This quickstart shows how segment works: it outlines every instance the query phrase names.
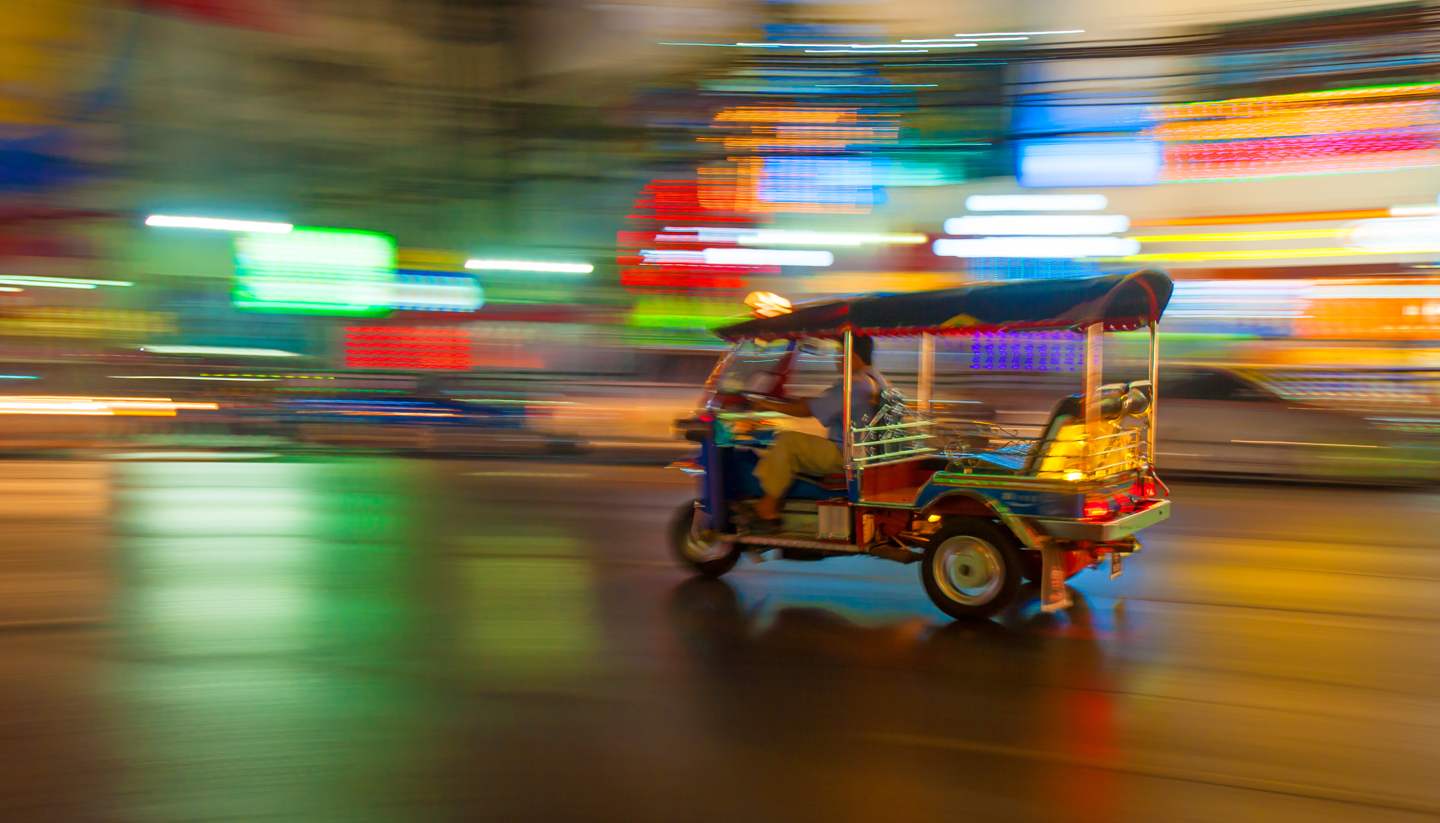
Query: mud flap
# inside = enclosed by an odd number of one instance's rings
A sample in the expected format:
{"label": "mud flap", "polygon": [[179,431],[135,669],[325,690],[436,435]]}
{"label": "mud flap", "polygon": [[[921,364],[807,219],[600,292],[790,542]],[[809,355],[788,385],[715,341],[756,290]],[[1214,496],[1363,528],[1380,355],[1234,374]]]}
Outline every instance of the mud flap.
{"label": "mud flap", "polygon": [[1041,610],[1048,613],[1065,609],[1071,606],[1072,602],[1066,583],[1066,574],[1065,551],[1048,546],[1041,549],[1042,559]]}

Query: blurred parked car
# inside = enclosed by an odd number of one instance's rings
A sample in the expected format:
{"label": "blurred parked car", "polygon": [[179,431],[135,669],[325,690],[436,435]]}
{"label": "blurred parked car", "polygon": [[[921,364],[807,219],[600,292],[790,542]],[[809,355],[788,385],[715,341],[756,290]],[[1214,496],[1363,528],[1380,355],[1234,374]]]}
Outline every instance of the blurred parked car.
{"label": "blurred parked car", "polygon": [[384,449],[436,455],[466,455],[574,453],[585,445],[577,438],[540,430],[534,425],[537,412],[522,401],[496,401],[440,398],[388,396],[378,397],[310,398],[281,400],[277,405],[276,420],[282,431],[297,442],[314,445]]}
{"label": "blurred parked car", "polygon": [[1160,383],[1157,461],[1163,477],[1183,473],[1265,476],[1310,480],[1377,482],[1433,482],[1440,478],[1440,419],[1425,407],[1406,413],[1393,394],[1371,391],[1364,378],[1354,375],[1286,375],[1208,365],[1171,367]]}

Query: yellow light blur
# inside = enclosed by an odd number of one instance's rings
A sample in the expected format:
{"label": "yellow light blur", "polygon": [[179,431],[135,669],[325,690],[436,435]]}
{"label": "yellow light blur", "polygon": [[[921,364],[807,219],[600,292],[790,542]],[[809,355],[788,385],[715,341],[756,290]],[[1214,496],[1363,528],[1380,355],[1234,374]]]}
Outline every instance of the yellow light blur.
{"label": "yellow light blur", "polygon": [[1440,83],[1418,83],[1390,86],[1376,86],[1240,98],[1216,101],[1207,101],[1160,107],[1160,118],[1187,118],[1253,114],[1255,105],[1280,104],[1331,103],[1350,100],[1389,99],[1400,97],[1421,97],[1431,95],[1440,90]]}
{"label": "yellow light blur", "polygon": [[782,296],[770,292],[756,291],[747,295],[744,302],[746,306],[750,307],[755,315],[763,318],[779,316],[790,313],[793,309],[792,302]]}

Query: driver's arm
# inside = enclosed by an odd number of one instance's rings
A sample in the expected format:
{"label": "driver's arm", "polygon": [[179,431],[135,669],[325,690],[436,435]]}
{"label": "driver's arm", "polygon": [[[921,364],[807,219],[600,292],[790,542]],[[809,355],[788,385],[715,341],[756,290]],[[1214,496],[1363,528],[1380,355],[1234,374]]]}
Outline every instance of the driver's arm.
{"label": "driver's arm", "polygon": [[751,401],[752,408],[762,411],[770,411],[782,413],[794,417],[806,417],[811,416],[809,401],[804,399],[776,399],[756,398]]}

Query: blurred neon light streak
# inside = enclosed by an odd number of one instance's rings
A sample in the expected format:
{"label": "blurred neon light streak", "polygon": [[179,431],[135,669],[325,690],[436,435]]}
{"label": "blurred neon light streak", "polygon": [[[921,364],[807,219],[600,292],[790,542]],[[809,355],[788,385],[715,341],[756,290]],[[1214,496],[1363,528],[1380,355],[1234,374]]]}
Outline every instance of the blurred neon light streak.
{"label": "blurred neon light streak", "polygon": [[1427,101],[1392,101],[1388,102],[1345,105],[1276,107],[1274,112],[1250,112],[1242,116],[1161,123],[1152,130],[1153,136],[1164,141],[1213,141],[1327,135],[1337,136],[1352,132],[1424,128],[1435,124],[1438,112],[1435,105]]}
{"label": "blurred neon light streak", "polygon": [[[770,49],[797,48],[809,50],[814,49],[829,51],[878,51],[892,49],[901,49],[908,51],[924,49],[908,47],[905,43],[881,43],[873,44],[851,43],[783,43],[738,42],[736,46],[748,48],[765,48]],[[964,48],[975,47],[979,44],[972,42],[959,42],[952,40],[945,40],[945,48]]]}
{"label": "blurred neon light streak", "polygon": [[11,293],[19,293],[25,290],[22,288],[11,286],[0,286],[0,292]]}
{"label": "blurred neon light streak", "polygon": [[1112,234],[1126,231],[1129,227],[1129,218],[1123,215],[983,215],[950,218],[943,223],[946,233],[954,235],[1091,235]]}
{"label": "blurred neon light streak", "polygon": [[727,109],[718,113],[714,118],[715,122],[802,123],[858,123],[859,119],[856,111],[848,109],[808,109],[784,107],[744,106]]}
{"label": "blurred neon light streak", "polygon": [[1440,218],[1425,217],[1397,218],[1393,217],[1362,221],[1351,227],[1347,239],[1347,246],[1373,253],[1408,253],[1415,250],[1423,250],[1427,252],[1440,252]]}
{"label": "blurred neon light streak", "polygon": [[176,380],[199,381],[236,382],[270,382],[276,378],[248,377],[193,376],[183,375],[109,375],[109,379],[138,380]]}
{"label": "blurred neon light streak", "polygon": [[994,37],[977,36],[971,37],[928,38],[902,39],[901,43],[910,44],[914,43],[935,44],[940,44],[960,42],[1014,42],[1030,40],[1029,36],[1000,36]]}
{"label": "blurred neon light streak", "polygon": [[130,287],[134,285],[132,281],[100,279],[56,277],[35,275],[0,275],[0,283],[19,286],[82,289],[92,289],[103,286],[114,287]]}
{"label": "blurred neon light streak", "polygon": [[781,266],[827,267],[834,263],[834,254],[828,251],[815,250],[760,249],[750,248],[708,248],[703,251],[705,264],[717,265],[764,266],[768,265]]}
{"label": "blurred neon light streak", "polygon": [[805,54],[841,54],[852,55],[891,54],[905,54],[928,53],[928,49],[919,48],[911,49],[898,48],[900,49],[868,49],[863,51],[855,49],[806,49]]}
{"label": "blurred neon light streak", "polygon": [[909,88],[934,88],[940,85],[936,83],[898,84],[874,84],[852,83],[816,83],[815,88],[851,88],[877,90],[883,90]]}
{"label": "blurred neon light streak", "polygon": [[185,345],[149,345],[141,346],[140,350],[148,353],[174,355],[219,355],[243,357],[300,357],[298,353],[278,349],[262,348]]}
{"label": "blurred neon light streak", "polygon": [[1352,220],[1370,218],[1380,218],[1390,216],[1389,209],[1364,209],[1362,210],[1348,210],[1280,213],[1201,216],[1184,218],[1174,218],[1132,221],[1132,227],[1222,225],[1230,225],[1264,223],[1289,223]]}
{"label": "blurred neon light streak", "polygon": [[575,263],[515,260],[487,259],[470,259],[465,262],[465,268],[475,270],[506,271],[575,274],[588,274],[594,272],[594,265],[587,263]]}
{"label": "blurred neon light streak", "polygon": [[721,242],[733,242],[743,245],[803,245],[852,247],[870,244],[885,245],[920,245],[928,240],[927,235],[918,233],[873,233],[770,229],[741,229],[726,227],[682,226],[667,226],[664,234],[657,235],[655,239],[662,242],[702,243]]}
{"label": "blurred neon light streak", "polygon": [[972,211],[1095,211],[1105,209],[1108,204],[1108,198],[1101,194],[1030,195],[1025,193],[1015,195],[972,195],[966,198],[965,207]]}
{"label": "blurred neon light streak", "polygon": [[86,284],[98,286],[129,287],[134,285],[132,281],[104,279],[57,277],[34,275],[9,275],[0,277],[0,279],[32,281],[38,283],[71,283]]}
{"label": "blurred neon light streak", "polygon": [[1379,445],[1325,442],[1289,441],[1273,440],[1250,440],[1232,439],[1231,443],[1242,444],[1267,445],[1281,445],[1319,447],[1376,449],[1383,448]]}
{"label": "blurred neon light streak", "polygon": [[[1345,257],[1370,257],[1381,256],[1381,252],[1339,247],[1316,248],[1196,251],[1192,252],[1169,252],[1132,254],[1121,257],[1124,262],[1185,262],[1208,261],[1262,260]],[[1431,252],[1426,249],[1388,251],[1382,254],[1424,254]]]}
{"label": "blurred neon light streak", "polygon": [[1037,36],[1071,34],[1084,34],[1085,30],[1078,29],[1074,30],[1055,30],[1033,31],[1007,32],[965,33],[958,33],[953,35],[958,38],[975,37],[1000,36]]}
{"label": "blurred neon light streak", "polygon": [[1330,238],[1344,236],[1348,231],[1339,227],[1329,229],[1316,229],[1260,231],[1217,233],[1206,233],[1132,236],[1132,239],[1142,243],[1206,243],[1251,242],[1269,240],[1301,240]]}
{"label": "blurred neon light streak", "polygon": [[1417,205],[1402,205],[1392,206],[1389,210],[1390,215],[1396,217],[1408,217],[1431,216],[1440,215],[1440,205],[1424,204]]}
{"label": "blurred neon light streak", "polygon": [[916,233],[850,233],[790,230],[780,230],[762,229],[740,237],[738,241],[741,245],[766,244],[789,245],[824,245],[853,246],[874,244],[879,245],[917,245],[925,243],[928,239],[927,235]]}
{"label": "blurred neon light streak", "polygon": [[1354,87],[1338,89],[1210,101],[1201,101],[1160,107],[1160,116],[1166,118],[1210,117],[1228,114],[1237,115],[1254,114],[1253,107],[1258,104],[1329,103],[1340,101],[1428,95],[1440,92],[1440,83],[1401,83]]}
{"label": "blurred neon light streak", "polygon": [[1043,138],[1018,141],[1016,147],[1019,171],[1018,178],[1021,186],[1035,188],[1138,186],[1158,183],[1169,159],[1160,143],[1142,139],[1106,138]]}
{"label": "blurred neon light streak", "polygon": [[145,224],[152,227],[192,229],[248,233],[271,233],[282,234],[292,232],[295,226],[290,223],[267,221],[242,220],[208,217],[153,214],[147,217]]}
{"label": "blurred neon light streak", "polygon": [[989,237],[974,239],[960,239],[946,238],[936,240],[932,247],[935,255],[970,258],[978,257],[1059,259],[1083,257],[1124,257],[1128,259],[1139,250],[1140,244],[1132,239],[1113,237],[1015,237]]}
{"label": "blurred neon light streak", "polygon": [[1311,288],[1310,297],[1318,299],[1416,299],[1423,300],[1440,299],[1440,284],[1424,285],[1380,285],[1358,284],[1334,285],[1317,284]]}
{"label": "blurred neon light streak", "polygon": [[12,395],[0,397],[0,414],[86,416],[175,416],[175,412],[181,410],[215,410],[219,408],[218,404],[211,402],[176,402],[166,398],[141,398],[38,395],[34,396]]}
{"label": "blurred neon light streak", "polygon": [[0,375],[0,380],[30,380],[39,379],[39,376],[35,375],[2,374],[1,374]]}

